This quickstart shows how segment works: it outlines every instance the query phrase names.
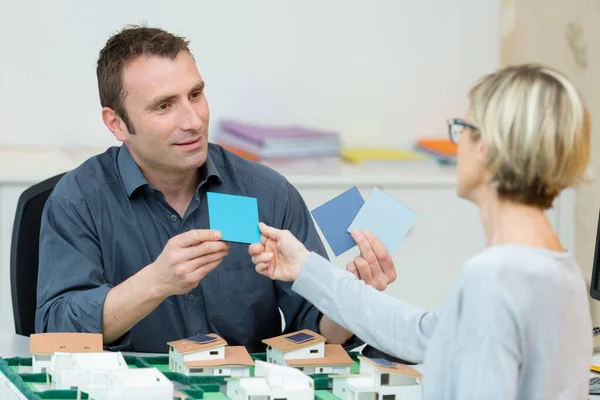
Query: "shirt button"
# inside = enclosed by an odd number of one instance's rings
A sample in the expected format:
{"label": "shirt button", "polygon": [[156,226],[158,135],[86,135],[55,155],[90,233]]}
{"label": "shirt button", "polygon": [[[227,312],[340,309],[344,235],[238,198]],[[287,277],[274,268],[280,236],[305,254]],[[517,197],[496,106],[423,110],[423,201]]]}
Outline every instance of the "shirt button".
{"label": "shirt button", "polygon": [[188,294],[188,299],[191,303],[192,302],[195,300],[195,295],[191,294],[189,296]]}
{"label": "shirt button", "polygon": [[178,217],[174,214],[170,215],[170,218],[172,222],[173,222],[177,221]]}

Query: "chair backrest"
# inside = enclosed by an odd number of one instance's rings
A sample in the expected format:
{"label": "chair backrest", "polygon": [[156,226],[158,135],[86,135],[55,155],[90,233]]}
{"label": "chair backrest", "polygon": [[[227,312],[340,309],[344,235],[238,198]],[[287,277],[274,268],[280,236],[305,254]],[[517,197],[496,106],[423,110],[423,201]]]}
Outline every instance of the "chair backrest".
{"label": "chair backrest", "polygon": [[11,285],[11,292],[15,329],[17,334],[28,336],[35,332],[35,319],[37,292],[39,245],[41,218],[44,206],[54,187],[64,174],[63,173],[43,181],[29,188],[22,193],[18,201],[12,235],[10,267]]}

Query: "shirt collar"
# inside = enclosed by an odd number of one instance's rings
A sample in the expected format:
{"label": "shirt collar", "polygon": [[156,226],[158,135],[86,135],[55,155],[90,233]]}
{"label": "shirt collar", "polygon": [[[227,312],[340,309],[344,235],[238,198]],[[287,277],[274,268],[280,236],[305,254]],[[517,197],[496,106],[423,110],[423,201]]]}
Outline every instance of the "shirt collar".
{"label": "shirt collar", "polygon": [[[128,197],[131,197],[132,195],[138,188],[149,184],[141,172],[139,167],[133,158],[126,144],[123,144],[119,150],[117,162],[120,175]],[[210,153],[210,147],[209,149],[206,161],[199,169],[200,175],[199,183],[195,193],[198,195],[199,188],[203,186],[211,177],[215,177],[219,184],[223,182],[220,174]]]}

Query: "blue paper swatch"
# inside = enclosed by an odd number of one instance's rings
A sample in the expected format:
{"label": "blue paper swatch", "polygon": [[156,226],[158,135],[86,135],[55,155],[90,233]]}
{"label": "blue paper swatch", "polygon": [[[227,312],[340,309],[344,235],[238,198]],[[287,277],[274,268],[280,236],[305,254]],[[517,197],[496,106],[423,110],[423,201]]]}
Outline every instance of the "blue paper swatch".
{"label": "blue paper swatch", "polygon": [[252,244],[253,243],[260,243],[260,237],[258,207],[256,198],[242,196],[208,192],[207,194],[210,229],[222,232],[222,241]]}
{"label": "blue paper swatch", "polygon": [[363,232],[369,230],[380,240],[390,255],[394,256],[417,218],[418,214],[413,210],[377,188],[375,188],[371,193],[358,213],[348,228],[348,232],[357,229]]}
{"label": "blue paper swatch", "polygon": [[365,202],[356,186],[351,188],[313,210],[312,214],[316,222],[336,257],[357,245],[351,235],[346,230]]}

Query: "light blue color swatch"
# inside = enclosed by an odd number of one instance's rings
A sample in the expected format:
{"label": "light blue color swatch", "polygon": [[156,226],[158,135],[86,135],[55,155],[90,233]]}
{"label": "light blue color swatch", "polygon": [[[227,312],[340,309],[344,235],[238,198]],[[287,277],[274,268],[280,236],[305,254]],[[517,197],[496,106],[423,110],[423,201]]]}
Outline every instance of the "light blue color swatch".
{"label": "light blue color swatch", "polygon": [[346,231],[351,232],[355,229],[362,231],[371,231],[382,243],[390,255],[392,256],[396,253],[418,216],[416,212],[379,189],[375,187]]}
{"label": "light blue color swatch", "polygon": [[256,198],[242,196],[208,192],[207,194],[210,229],[222,232],[222,241],[252,244],[253,243],[260,243],[260,237],[258,207]]}

